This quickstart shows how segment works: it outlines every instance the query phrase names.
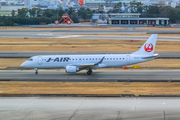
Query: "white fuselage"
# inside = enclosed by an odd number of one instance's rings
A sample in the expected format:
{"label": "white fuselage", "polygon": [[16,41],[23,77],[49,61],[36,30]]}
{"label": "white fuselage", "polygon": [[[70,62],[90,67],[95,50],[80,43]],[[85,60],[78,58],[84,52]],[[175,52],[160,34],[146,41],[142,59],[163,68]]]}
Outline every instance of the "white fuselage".
{"label": "white fuselage", "polygon": [[36,70],[35,74],[38,74],[38,68],[65,68],[67,73],[75,73],[84,69],[88,70],[87,71],[87,73],[89,76],[92,72],[91,68],[92,69],[104,68],[115,67],[119,67],[134,64],[143,62],[147,61],[152,60],[158,56],[158,54],[154,54],[155,47],[157,38],[157,34],[152,34],[139,50],[130,54],[110,54],[90,55],[56,55],[40,56],[42,55],[32,57],[21,65],[22,67],[29,68],[34,68],[34,70]]}
{"label": "white fuselage", "polygon": [[100,55],[57,55],[39,56],[35,56],[30,58],[33,60],[28,60],[21,65],[22,67],[31,68],[66,68],[66,66],[71,66],[69,65],[77,66],[82,64],[86,64],[97,63],[104,57],[104,58],[101,64],[96,65],[98,66],[92,66],[94,67],[90,69],[104,68],[113,67],[117,67],[129,65],[134,64],[151,60],[155,59],[154,58],[146,59],[141,58],[147,56],[140,56],[128,54],[102,54]]}

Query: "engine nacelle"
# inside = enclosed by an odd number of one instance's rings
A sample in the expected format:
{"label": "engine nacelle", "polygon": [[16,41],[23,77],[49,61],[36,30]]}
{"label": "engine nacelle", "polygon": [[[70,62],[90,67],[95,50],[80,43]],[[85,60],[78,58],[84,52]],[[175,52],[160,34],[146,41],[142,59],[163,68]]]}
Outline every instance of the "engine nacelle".
{"label": "engine nacelle", "polygon": [[79,68],[75,66],[66,66],[66,73],[75,73],[79,71]]}

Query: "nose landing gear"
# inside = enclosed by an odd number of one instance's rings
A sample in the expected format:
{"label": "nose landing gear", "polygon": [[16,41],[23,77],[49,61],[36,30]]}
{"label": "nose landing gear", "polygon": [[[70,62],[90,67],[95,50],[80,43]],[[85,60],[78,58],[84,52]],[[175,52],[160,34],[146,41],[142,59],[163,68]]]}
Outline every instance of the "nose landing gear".
{"label": "nose landing gear", "polygon": [[92,74],[92,70],[90,69],[87,71],[87,75],[91,75]]}
{"label": "nose landing gear", "polygon": [[35,73],[37,76],[38,72],[38,68],[34,68],[35,72],[36,71]]}

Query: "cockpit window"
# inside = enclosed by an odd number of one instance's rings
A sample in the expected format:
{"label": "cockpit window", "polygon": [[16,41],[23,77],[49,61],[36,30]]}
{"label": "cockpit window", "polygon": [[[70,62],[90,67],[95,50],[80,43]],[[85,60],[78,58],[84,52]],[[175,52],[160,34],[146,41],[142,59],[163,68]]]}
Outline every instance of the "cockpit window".
{"label": "cockpit window", "polygon": [[27,60],[29,61],[33,61],[33,59],[31,58],[29,59]]}

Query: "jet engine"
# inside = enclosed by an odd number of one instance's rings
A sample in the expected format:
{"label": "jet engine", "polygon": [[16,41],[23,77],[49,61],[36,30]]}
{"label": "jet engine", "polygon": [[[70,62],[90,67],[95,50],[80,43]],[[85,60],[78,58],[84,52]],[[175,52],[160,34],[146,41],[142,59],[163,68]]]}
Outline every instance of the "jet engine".
{"label": "jet engine", "polygon": [[79,68],[75,66],[66,66],[66,73],[75,73],[79,71]]}

